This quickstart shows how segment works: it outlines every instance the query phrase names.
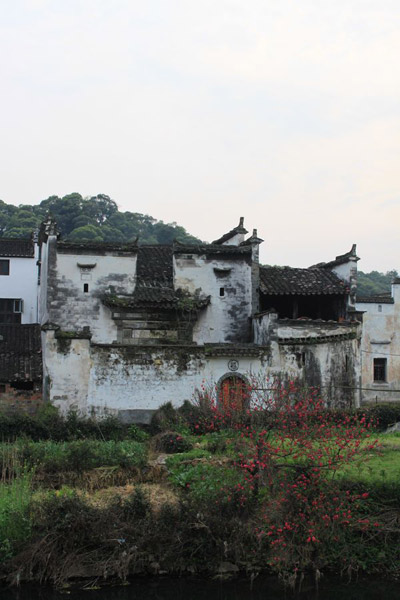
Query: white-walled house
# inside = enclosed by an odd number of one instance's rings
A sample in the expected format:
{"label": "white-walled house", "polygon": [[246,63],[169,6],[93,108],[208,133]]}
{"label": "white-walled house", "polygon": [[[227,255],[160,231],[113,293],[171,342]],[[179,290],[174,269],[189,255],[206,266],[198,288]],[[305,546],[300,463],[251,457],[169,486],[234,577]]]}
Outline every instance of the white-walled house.
{"label": "white-walled house", "polygon": [[363,326],[362,335],[362,398],[364,402],[400,400],[400,278],[393,280],[391,294],[371,297],[357,297],[356,308],[362,315]]}
{"label": "white-walled house", "polygon": [[41,357],[41,335],[38,323],[38,246],[33,239],[14,239],[0,238],[0,410],[8,410],[23,409],[29,412],[34,412],[41,401],[42,362]]}
{"label": "white-walled house", "polygon": [[306,269],[266,268],[259,265],[258,250],[261,241],[256,231],[248,238],[242,218],[239,225],[211,244],[156,246],[141,246],[136,244],[76,243],[60,241],[51,219],[44,224],[40,233],[41,255],[40,316],[43,355],[45,396],[63,411],[73,407],[86,414],[114,414],[125,420],[148,422],[153,411],[166,402],[179,405],[204,384],[215,384],[224,402],[239,398],[250,376],[261,377],[266,385],[277,379],[294,380],[318,387],[329,404],[358,404],[357,386],[360,373],[360,324],[354,320],[353,285],[356,268],[355,248],[331,262]]}
{"label": "white-walled house", "polygon": [[0,238],[0,324],[30,324],[38,322],[38,246],[33,240]]}

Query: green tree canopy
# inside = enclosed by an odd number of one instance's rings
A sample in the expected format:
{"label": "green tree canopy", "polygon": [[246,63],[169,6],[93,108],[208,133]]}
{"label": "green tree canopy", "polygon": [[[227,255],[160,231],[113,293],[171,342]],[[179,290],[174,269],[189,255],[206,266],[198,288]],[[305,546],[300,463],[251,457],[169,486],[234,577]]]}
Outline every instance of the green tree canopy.
{"label": "green tree canopy", "polygon": [[365,273],[361,271],[358,272],[357,297],[378,295],[388,293],[391,291],[391,284],[394,278],[399,276],[398,271],[393,269],[384,273],[376,271],[372,271],[369,273]]}
{"label": "green tree canopy", "polygon": [[187,233],[185,229],[175,223],[168,224],[158,220],[151,216],[128,211],[120,212],[115,201],[105,194],[100,194],[85,198],[81,194],[74,192],[63,197],[51,196],[37,205],[9,205],[0,199],[0,237],[29,237],[34,229],[38,228],[49,212],[54,216],[63,240],[80,241],[129,242],[139,237],[139,243],[169,244],[175,239],[185,242],[200,242],[195,238]]}

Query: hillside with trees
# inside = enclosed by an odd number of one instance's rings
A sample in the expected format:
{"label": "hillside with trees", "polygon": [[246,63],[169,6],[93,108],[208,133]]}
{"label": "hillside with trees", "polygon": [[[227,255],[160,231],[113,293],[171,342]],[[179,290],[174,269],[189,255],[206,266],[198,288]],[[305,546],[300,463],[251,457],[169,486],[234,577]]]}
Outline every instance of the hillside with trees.
{"label": "hillside with trees", "polygon": [[150,216],[127,211],[123,212],[119,211],[117,204],[108,196],[104,194],[84,198],[80,193],[72,193],[61,198],[57,196],[52,196],[36,205],[23,205],[16,206],[0,201],[0,237],[23,238],[29,237],[34,229],[38,228],[49,212],[55,217],[62,239],[73,241],[120,242],[129,242],[138,237],[139,243],[154,244],[169,244],[175,239],[183,242],[194,243],[200,241],[176,223],[165,223]]}
{"label": "hillside with trees", "polygon": [[399,277],[398,271],[393,269],[384,273],[376,271],[372,271],[369,273],[365,273],[358,270],[357,297],[389,294],[391,291],[391,285],[392,281],[395,277]]}

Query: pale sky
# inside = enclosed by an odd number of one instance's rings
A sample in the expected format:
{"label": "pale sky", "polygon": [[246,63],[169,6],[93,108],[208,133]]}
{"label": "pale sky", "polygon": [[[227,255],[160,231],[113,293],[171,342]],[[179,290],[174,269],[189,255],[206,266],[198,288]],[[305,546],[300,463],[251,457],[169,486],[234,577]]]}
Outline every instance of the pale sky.
{"label": "pale sky", "polygon": [[260,257],[263,263],[302,266],[330,260],[357,243],[361,270],[400,268],[400,0],[0,0],[0,133],[0,199],[13,204],[35,204],[50,196],[78,192],[84,195],[109,194],[122,209],[149,214],[166,222],[176,221],[194,235],[210,242],[236,225],[242,215],[250,232],[254,226],[263,240]]}

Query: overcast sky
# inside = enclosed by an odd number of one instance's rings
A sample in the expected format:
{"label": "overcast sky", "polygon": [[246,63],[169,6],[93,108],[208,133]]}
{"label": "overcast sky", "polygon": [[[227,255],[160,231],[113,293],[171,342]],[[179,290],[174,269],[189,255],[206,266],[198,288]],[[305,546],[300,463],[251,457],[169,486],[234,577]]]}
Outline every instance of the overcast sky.
{"label": "overcast sky", "polygon": [[210,241],[235,226],[243,214],[249,232],[255,226],[263,240],[261,259],[264,263],[304,266],[331,259],[357,243],[361,270],[400,268],[400,0],[0,0],[0,132],[0,199],[13,204],[35,204],[53,194],[61,196],[76,191],[84,195],[109,194],[123,210],[146,213],[167,222],[176,221],[199,238]]}

